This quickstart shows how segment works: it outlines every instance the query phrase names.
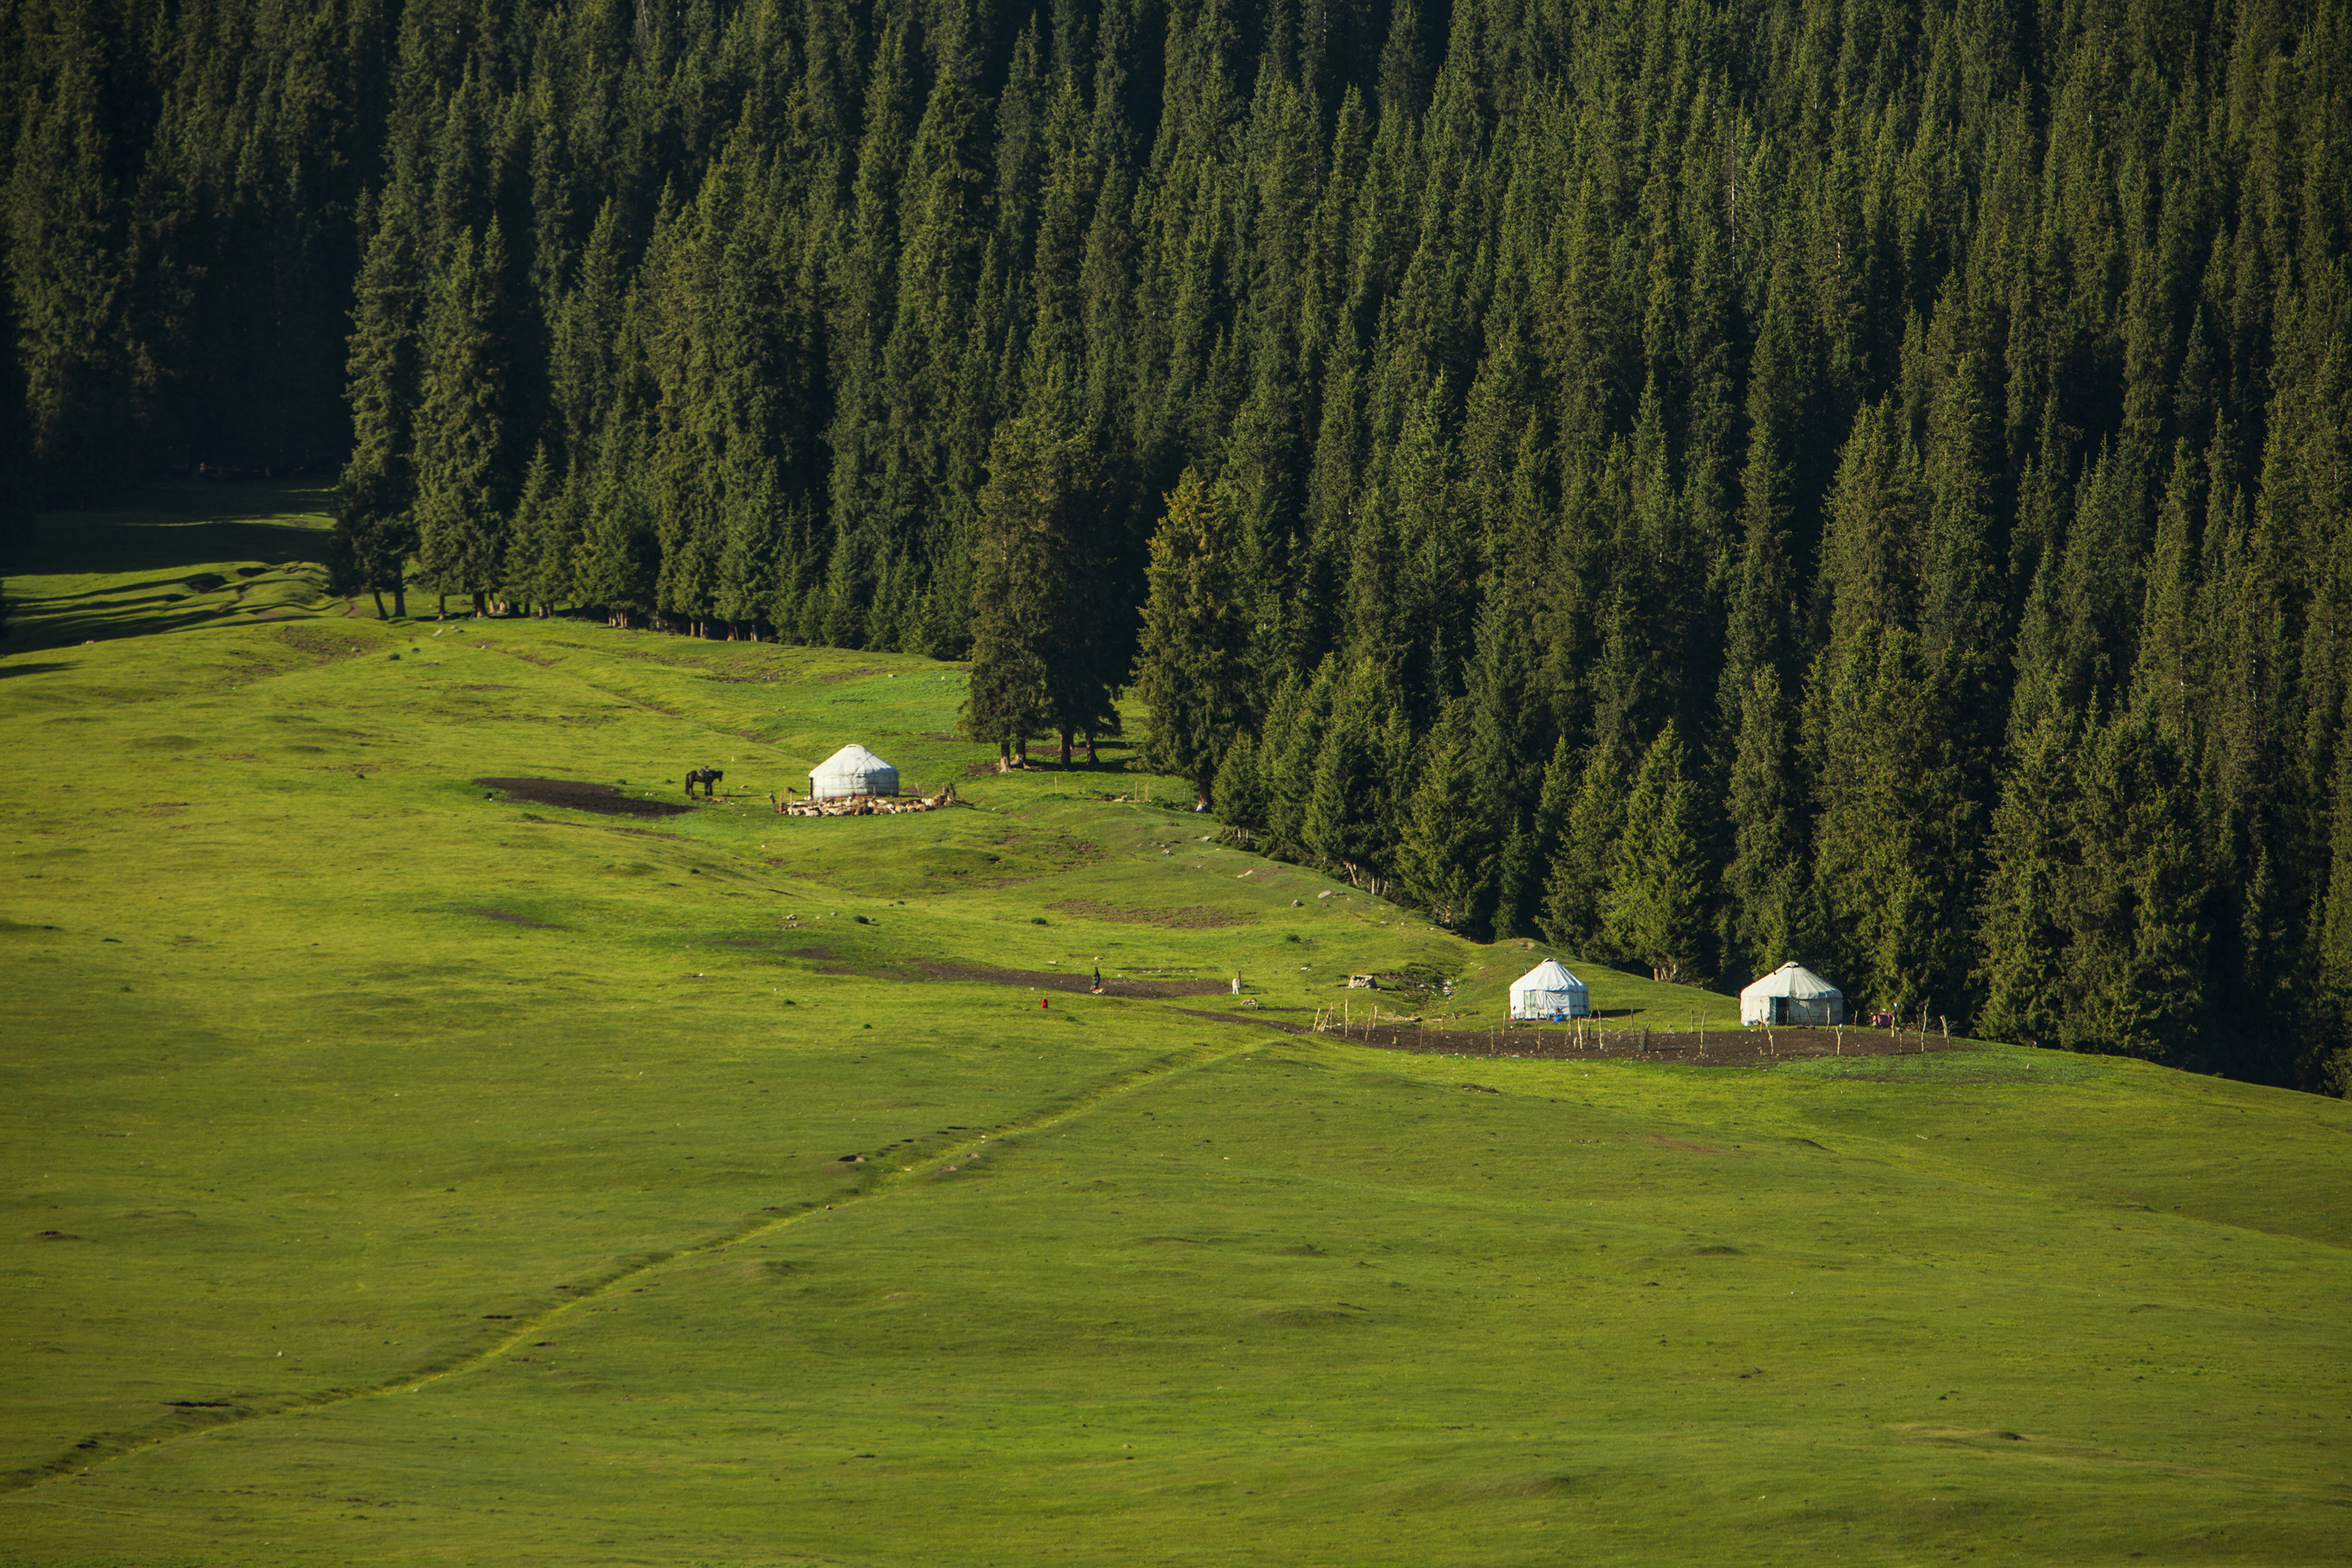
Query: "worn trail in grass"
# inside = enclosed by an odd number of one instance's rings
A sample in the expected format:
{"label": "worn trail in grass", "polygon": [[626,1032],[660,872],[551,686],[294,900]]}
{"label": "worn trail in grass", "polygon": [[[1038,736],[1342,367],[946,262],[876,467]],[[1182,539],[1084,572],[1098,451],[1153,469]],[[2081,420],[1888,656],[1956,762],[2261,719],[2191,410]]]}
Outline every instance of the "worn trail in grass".
{"label": "worn trail in grass", "polygon": [[[929,978],[923,965],[1224,980],[1266,1008],[1314,1008],[1359,971],[1456,981],[1388,1005],[1482,1027],[1528,952],[1473,947],[1322,877],[1205,840],[1202,818],[1106,795],[1181,796],[1129,767],[961,780],[971,809],[883,820],[778,819],[763,798],[844,741],[866,740],[923,784],[960,775],[980,751],[950,739],[961,672],[902,656],[687,642],[559,622],[383,626],[289,586],[272,622],[233,606],[245,565],[299,586],[299,550],[225,559],[221,541],[301,538],[303,497],[244,496],[228,519],[169,490],[99,520],[50,519],[0,679],[0,824],[9,830],[0,950],[15,1000],[0,1068],[0,1315],[15,1353],[0,1361],[0,1561],[26,1563],[489,1563],[1701,1562],[2327,1563],[2349,1548],[2346,1107],[2134,1065],[2002,1049],[1748,1069],[1410,1056],[1203,1018],[1169,1004]],[[478,777],[575,778],[682,804],[679,774],[709,763],[736,799],[650,821],[488,798]],[[1622,1026],[1728,1023],[1729,999],[1577,965]],[[194,574],[223,578],[158,621],[92,612]]]}

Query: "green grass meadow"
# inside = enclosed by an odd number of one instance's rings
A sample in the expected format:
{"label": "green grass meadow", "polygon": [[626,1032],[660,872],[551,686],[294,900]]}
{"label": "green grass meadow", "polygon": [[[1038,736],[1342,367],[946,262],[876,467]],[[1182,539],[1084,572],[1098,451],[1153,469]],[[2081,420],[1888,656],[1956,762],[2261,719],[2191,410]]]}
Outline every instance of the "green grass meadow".
{"label": "green grass meadow", "polygon": [[[1151,1002],[931,977],[924,963],[1215,982],[1238,974],[1268,1019],[1301,1023],[1362,970],[1453,978],[1423,1009],[1483,1029],[1540,949],[1473,946],[1344,884],[1219,843],[1181,787],[1110,748],[1102,769],[964,777],[989,752],[953,737],[961,672],[909,656],[690,640],[553,619],[383,624],[322,595],[316,491],[177,486],[46,518],[13,570],[0,700],[6,1037],[0,1043],[0,1562],[11,1564],[781,1564],[2330,1563],[2352,1555],[2352,1107],[2138,1064],[1999,1047],[1757,1068],[1415,1056],[1196,1016],[1233,998]],[[970,808],[886,818],[782,818],[766,801],[847,741],[869,743],[926,790],[955,780]],[[725,768],[720,802],[662,818],[593,815],[501,797],[477,778],[557,777],[680,804],[682,774]],[[1566,955],[1619,1027],[1736,1024],[1733,998],[1629,977]]]}

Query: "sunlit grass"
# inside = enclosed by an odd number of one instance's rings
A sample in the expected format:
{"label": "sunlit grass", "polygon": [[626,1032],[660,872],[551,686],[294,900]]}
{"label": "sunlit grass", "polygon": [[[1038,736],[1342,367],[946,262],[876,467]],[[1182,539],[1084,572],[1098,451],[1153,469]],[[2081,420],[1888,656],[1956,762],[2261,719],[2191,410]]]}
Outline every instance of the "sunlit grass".
{"label": "sunlit grass", "polygon": [[[776,1563],[1810,1561],[2335,1562],[2346,1551],[2346,1108],[2137,1065],[2000,1049],[1754,1069],[1412,1057],[1194,1016],[1172,1004],[928,978],[923,964],[1226,982],[1285,1023],[1343,999],[1349,972],[1454,975],[1426,1010],[1481,1027],[1538,950],[1473,947],[1328,878],[1217,844],[1187,799],[1115,748],[1105,769],[964,777],[985,751],[952,738],[960,673],[917,658],[617,634],[579,620],[383,624],[289,586],[275,620],[196,595],[170,614],[90,609],[158,580],[311,581],[293,561],[170,557],[169,530],[218,542],[167,494],[59,543],[8,585],[22,618],[0,671],[7,834],[5,1279],[0,1560],[25,1563]],[[894,819],[783,819],[766,801],[850,739],[973,805]],[[478,777],[577,778],[678,804],[690,765],[727,769],[719,805],[656,819],[600,816],[489,797]],[[1627,1026],[1729,1023],[1734,1002],[1569,958]],[[310,500],[277,520],[248,495],[236,527],[299,538]]]}

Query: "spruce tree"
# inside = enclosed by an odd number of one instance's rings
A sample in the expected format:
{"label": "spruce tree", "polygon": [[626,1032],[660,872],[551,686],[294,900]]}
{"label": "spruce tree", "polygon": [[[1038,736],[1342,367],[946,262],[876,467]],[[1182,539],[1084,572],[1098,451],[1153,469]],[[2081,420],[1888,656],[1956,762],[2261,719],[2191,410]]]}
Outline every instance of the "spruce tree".
{"label": "spruce tree", "polygon": [[1513,827],[1504,839],[1498,859],[1492,930],[1496,938],[1532,936],[1539,931],[1546,879],[1557,858],[1580,777],[1576,760],[1564,737],[1557,742],[1551,758],[1541,773],[1534,807],[1523,825]]}
{"label": "spruce tree", "polygon": [[1624,828],[1612,855],[1601,922],[1612,947],[1650,968],[1654,979],[1666,983],[1694,983],[1706,978],[1711,880],[1701,842],[1701,808],[1696,787],[1687,775],[1689,758],[1671,721],[1645,753],[1624,805]]}
{"label": "spruce tree", "polygon": [[103,99],[108,48],[102,12],[96,6],[61,5],[46,14],[31,13],[8,31],[40,39],[39,74],[11,115],[16,121],[7,192],[6,257],[34,458],[52,484],[79,487],[120,475],[131,453],[125,438],[134,426],[132,365],[138,350],[123,320],[128,267],[124,205],[115,186],[114,167],[124,153],[110,145],[110,121]]}
{"label": "spruce tree", "polygon": [[2079,751],[2071,832],[2078,853],[2062,915],[2071,933],[2063,963],[2066,1006],[2060,1041],[2072,1048],[2176,1062],[2193,1060],[2209,994],[2202,907],[2208,889],[2201,837],[2196,830],[2192,800],[2175,750],[2149,715],[2125,713],[2094,730]]}
{"label": "spruce tree", "polygon": [[730,640],[746,637],[757,641],[759,624],[775,599],[778,560],[782,553],[783,511],[772,466],[762,463],[731,476],[721,517],[722,542],[712,600],[716,614],[728,623]]}
{"label": "spruce tree", "polygon": [[1614,847],[1624,826],[1632,761],[1612,733],[1597,740],[1581,759],[1575,793],[1551,862],[1539,923],[1546,941],[1570,952],[1606,961],[1619,954],[1605,931],[1605,900],[1612,869]]}
{"label": "spruce tree", "polygon": [[2075,730],[2061,710],[2049,710],[2018,744],[1992,822],[1978,936],[1982,1001],[1975,1026],[1991,1038],[2053,1047],[2062,1041],[2065,1010],[2063,970],[2068,935],[2065,921],[2075,858],[2073,752]]}
{"label": "spruce tree", "polygon": [[563,520],[563,487],[543,443],[535,447],[510,519],[509,546],[505,580],[507,590],[524,605],[536,605],[543,616],[565,596],[568,586],[569,552]]}
{"label": "spruce tree", "polygon": [[404,616],[404,574],[416,544],[413,422],[419,384],[418,339],[423,310],[423,279],[413,217],[404,195],[396,188],[379,210],[366,216],[373,225],[353,294],[346,393],[352,413],[352,444],[332,501],[336,527],[330,554],[331,589],[339,594],[372,593],[381,617],[385,612],[381,595],[388,588],[395,595],[393,613]]}
{"label": "spruce tree", "polygon": [[1302,826],[1303,845],[1354,884],[1381,893],[1394,871],[1397,801],[1409,788],[1400,696],[1389,673],[1369,658],[1358,660],[1333,682],[1330,715],[1313,763],[1311,794],[1307,796]]}
{"label": "spruce tree", "polygon": [[1245,843],[1267,830],[1267,804],[1256,739],[1247,731],[1241,731],[1226,749],[1210,792],[1220,819],[1230,827],[1241,829]]}
{"label": "spruce tree", "polygon": [[2337,740],[2329,818],[2329,861],[2326,888],[2315,942],[2319,1026],[2311,1058],[2304,1065],[2305,1079],[2323,1091],[2341,1098],[2352,1090],[2352,713],[2347,713],[2345,727]]}
{"label": "spruce tree", "polygon": [[988,480],[979,499],[971,621],[972,677],[963,715],[967,731],[974,739],[995,742],[1006,758],[1041,734],[1058,731],[1066,766],[1073,733],[1116,733],[1112,696],[1117,680],[1088,577],[1101,521],[1100,477],[1092,451],[1050,398],[1037,411],[1003,426],[991,448]]}
{"label": "spruce tree", "polygon": [[1268,830],[1278,843],[1295,853],[1306,852],[1307,812],[1315,785],[1316,766],[1331,718],[1335,689],[1341,676],[1336,657],[1328,657],[1310,674],[1293,673],[1284,679],[1270,704],[1259,753]]}
{"label": "spruce tree", "polygon": [[1809,869],[1811,857],[1792,718],[1782,698],[1779,676],[1768,663],[1755,668],[1739,710],[1740,723],[1725,805],[1731,830],[1731,857],[1724,877],[1722,910],[1725,956],[1750,975],[1760,975],[1809,953],[1815,937]]}
{"label": "spruce tree", "polygon": [[508,357],[513,344],[504,300],[505,244],[495,219],[478,243],[471,230],[460,232],[444,247],[421,336],[419,393],[415,420],[415,459],[419,570],[438,592],[470,595],[476,615],[487,614],[487,595],[501,585],[512,476],[509,472]]}
{"label": "spruce tree", "polygon": [[[35,496],[32,485],[31,436],[11,299],[5,288],[0,288],[0,561],[15,562],[25,543],[33,520]],[[7,636],[8,614],[5,594],[0,594],[0,641]]]}
{"label": "spruce tree", "polygon": [[1475,795],[1482,763],[1474,746],[1469,704],[1458,700],[1427,738],[1418,782],[1401,815],[1401,833],[1395,854],[1398,874],[1406,892],[1427,909],[1439,924],[1457,929],[1471,924],[1492,900],[1492,882],[1496,871],[1495,839],[1467,806]]}
{"label": "spruce tree", "polygon": [[611,626],[625,628],[654,609],[657,569],[652,513],[645,498],[640,475],[640,443],[617,422],[601,440],[596,464],[585,486],[587,511],[574,574],[581,602],[604,607]]}
{"label": "spruce tree", "polygon": [[1940,1001],[1944,1014],[1965,1016],[1971,984],[1968,891],[1976,879],[1980,830],[1952,736],[1930,699],[1916,637],[1906,630],[1864,623],[1821,657],[1808,687],[1803,733],[1806,767],[1816,792],[1814,880],[1820,892],[1832,974],[1847,994],[1901,1013]]}
{"label": "spruce tree", "polygon": [[1135,670],[1135,689],[1154,715],[1143,755],[1152,769],[1188,779],[1206,800],[1234,739],[1252,723],[1249,607],[1239,570],[1239,532],[1228,499],[1190,467],[1167,498],[1165,513],[1150,544],[1148,595]]}

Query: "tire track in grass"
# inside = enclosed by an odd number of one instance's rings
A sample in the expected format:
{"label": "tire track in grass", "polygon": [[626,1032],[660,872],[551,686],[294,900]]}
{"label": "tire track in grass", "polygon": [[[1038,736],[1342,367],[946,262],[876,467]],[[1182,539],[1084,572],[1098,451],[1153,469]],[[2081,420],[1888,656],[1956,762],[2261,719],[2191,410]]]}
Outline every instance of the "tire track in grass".
{"label": "tire track in grass", "polygon": [[670,1264],[701,1257],[859,1205],[882,1201],[937,1173],[961,1152],[984,1141],[996,1150],[1017,1139],[1050,1130],[1158,1083],[1251,1054],[1271,1040],[1234,1045],[1201,1045],[1164,1055],[1040,1107],[1027,1115],[949,1142],[938,1152],[905,1155],[898,1169],[877,1171],[865,1184],[829,1202],[810,1199],[770,1218],[764,1212],[717,1236],[671,1249],[631,1255],[585,1281],[553,1288],[568,1294],[537,1312],[520,1316],[493,1342],[377,1382],[251,1405],[223,1400],[172,1401],[178,1414],[141,1430],[91,1435],[48,1461],[14,1470],[0,1479],[0,1495],[21,1492],[58,1478],[80,1475],[138,1452],[181,1438],[201,1436],[280,1415],[325,1408],[362,1399],[419,1391],[432,1384],[491,1366],[578,1309]]}

